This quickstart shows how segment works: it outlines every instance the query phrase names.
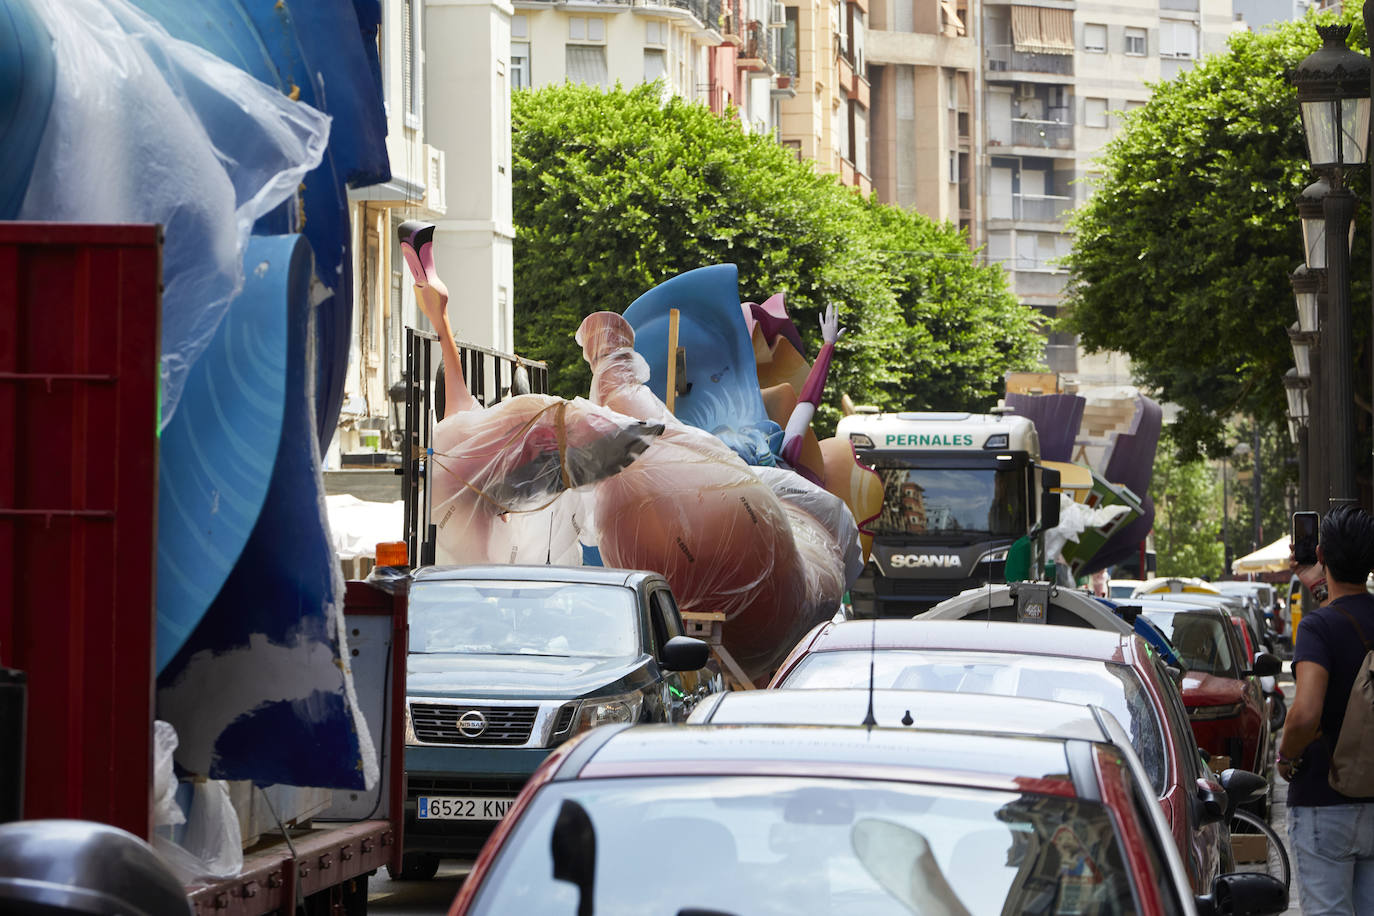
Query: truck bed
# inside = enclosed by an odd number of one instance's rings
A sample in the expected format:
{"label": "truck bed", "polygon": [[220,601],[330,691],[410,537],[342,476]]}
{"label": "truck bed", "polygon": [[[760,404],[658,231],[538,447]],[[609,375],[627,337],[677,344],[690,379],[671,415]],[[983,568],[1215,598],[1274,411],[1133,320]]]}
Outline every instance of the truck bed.
{"label": "truck bed", "polygon": [[[199,881],[187,886],[187,893],[197,916],[258,916],[279,911],[295,912],[291,900],[299,900],[377,870],[389,862],[397,839],[391,822],[384,820],[357,821],[289,831],[290,843],[279,834],[266,838],[244,852],[244,863],[239,875],[230,878]],[[366,885],[356,889],[365,904]]]}

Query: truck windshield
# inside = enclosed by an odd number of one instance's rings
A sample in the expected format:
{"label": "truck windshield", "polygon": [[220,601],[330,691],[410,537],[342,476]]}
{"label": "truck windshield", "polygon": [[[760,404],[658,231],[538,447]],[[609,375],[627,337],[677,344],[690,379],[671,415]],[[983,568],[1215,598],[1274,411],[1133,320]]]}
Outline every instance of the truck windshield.
{"label": "truck windshield", "polygon": [[874,535],[933,535],[979,533],[997,536],[1017,537],[1027,532],[1027,515],[1025,476],[1023,471],[980,468],[945,469],[883,466],[880,458],[874,467],[884,484],[884,500],[880,517],[871,525]]}
{"label": "truck windshield", "polygon": [[414,583],[409,596],[410,652],[417,653],[451,653],[613,658],[638,655],[635,592],[622,586],[584,583],[431,580]]}

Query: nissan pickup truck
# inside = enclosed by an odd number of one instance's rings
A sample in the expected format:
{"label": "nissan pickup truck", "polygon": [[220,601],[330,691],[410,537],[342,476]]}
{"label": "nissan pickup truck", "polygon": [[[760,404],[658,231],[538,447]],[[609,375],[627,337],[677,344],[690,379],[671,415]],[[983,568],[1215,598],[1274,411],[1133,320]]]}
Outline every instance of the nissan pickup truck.
{"label": "nissan pickup truck", "polygon": [[528,779],[553,749],[581,732],[605,723],[682,722],[701,698],[722,687],[720,676],[708,668],[709,646],[686,634],[667,579],[657,573],[593,567],[493,565],[420,567],[409,586],[409,640],[405,724],[405,854],[399,879],[425,879],[434,876],[442,857],[472,861]]}

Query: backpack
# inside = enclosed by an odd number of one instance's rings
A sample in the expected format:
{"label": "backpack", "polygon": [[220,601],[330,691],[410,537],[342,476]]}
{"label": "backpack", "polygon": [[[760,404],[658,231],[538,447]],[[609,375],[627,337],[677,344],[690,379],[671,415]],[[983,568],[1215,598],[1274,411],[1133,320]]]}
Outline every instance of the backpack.
{"label": "backpack", "polygon": [[1338,740],[1332,751],[1328,780],[1332,788],[1343,795],[1354,798],[1374,797],[1374,648],[1353,616],[1343,608],[1336,607],[1354,626],[1366,649],[1366,654],[1356,676],[1348,701]]}

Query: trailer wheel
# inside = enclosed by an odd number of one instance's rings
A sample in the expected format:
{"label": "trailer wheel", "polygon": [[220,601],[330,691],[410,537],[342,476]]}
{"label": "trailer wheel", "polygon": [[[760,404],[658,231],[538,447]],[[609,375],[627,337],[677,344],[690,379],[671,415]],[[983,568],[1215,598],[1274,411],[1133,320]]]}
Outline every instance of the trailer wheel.
{"label": "trailer wheel", "polygon": [[432,879],[437,873],[440,862],[439,855],[424,853],[412,853],[403,855],[401,871],[397,872],[388,864],[388,874],[392,880],[401,881],[422,881]]}

